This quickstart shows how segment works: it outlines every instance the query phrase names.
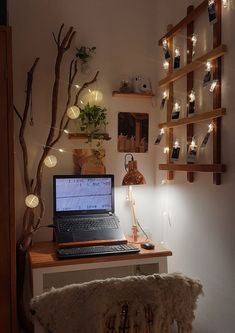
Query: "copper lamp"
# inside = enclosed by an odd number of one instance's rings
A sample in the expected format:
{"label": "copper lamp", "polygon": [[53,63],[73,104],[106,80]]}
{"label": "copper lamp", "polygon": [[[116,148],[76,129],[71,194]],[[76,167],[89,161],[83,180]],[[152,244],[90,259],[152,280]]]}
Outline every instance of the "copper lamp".
{"label": "copper lamp", "polygon": [[[132,214],[132,234],[130,238],[127,240],[130,242],[136,243],[140,243],[146,241],[146,239],[144,240],[139,237],[139,223],[136,214],[135,201],[133,196],[132,185],[141,185],[146,183],[144,176],[139,172],[137,166],[137,162],[134,158],[132,154],[126,154],[125,157],[125,168],[127,172],[123,179],[122,184],[128,186],[128,194],[127,199],[130,203]],[[127,163],[127,157],[130,156],[131,160],[130,159]]]}

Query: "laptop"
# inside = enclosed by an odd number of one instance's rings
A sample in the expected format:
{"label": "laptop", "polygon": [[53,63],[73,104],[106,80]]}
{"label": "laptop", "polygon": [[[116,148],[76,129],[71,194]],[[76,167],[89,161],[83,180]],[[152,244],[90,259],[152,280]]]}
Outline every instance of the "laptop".
{"label": "laptop", "polygon": [[127,241],[120,227],[119,221],[114,212],[114,175],[107,175],[57,175],[53,176],[53,192],[55,237],[59,247],[65,247],[108,244],[125,244]]}

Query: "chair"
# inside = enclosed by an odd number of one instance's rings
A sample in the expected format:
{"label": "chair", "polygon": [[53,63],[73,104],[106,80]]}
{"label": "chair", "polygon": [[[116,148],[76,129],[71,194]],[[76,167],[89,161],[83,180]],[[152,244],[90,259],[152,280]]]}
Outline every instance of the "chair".
{"label": "chair", "polygon": [[39,321],[44,328],[45,332],[56,333],[169,333],[174,321],[177,325],[179,333],[188,333],[192,332],[192,324],[198,296],[203,293],[201,283],[197,281],[179,274],[154,274],[149,276],[134,276],[122,278],[115,278],[93,281],[81,284],[75,284],[52,290],[32,299],[31,304],[31,309],[32,313]]}

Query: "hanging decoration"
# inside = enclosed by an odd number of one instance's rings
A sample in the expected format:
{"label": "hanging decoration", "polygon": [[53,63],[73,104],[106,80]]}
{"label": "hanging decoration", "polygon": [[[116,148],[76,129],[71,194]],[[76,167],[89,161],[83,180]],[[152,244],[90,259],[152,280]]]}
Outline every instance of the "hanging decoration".
{"label": "hanging decoration", "polygon": [[217,22],[216,8],[215,4],[215,0],[209,0],[208,3],[208,14],[209,22],[213,24]]}
{"label": "hanging decoration", "polygon": [[195,94],[194,90],[191,90],[191,91],[188,96],[188,101],[187,112],[189,118],[191,116],[194,115],[195,111]]}
{"label": "hanging decoration", "polygon": [[212,73],[212,65],[210,61],[207,61],[205,71],[205,73],[203,81],[203,86],[206,86],[211,80],[212,76],[211,71]]}
{"label": "hanging decoration", "polygon": [[168,95],[167,91],[164,91],[162,95],[162,99],[160,109],[163,109],[165,105],[165,103],[168,97]]}
{"label": "hanging decoration", "polygon": [[175,121],[179,119],[181,109],[181,105],[177,102],[175,102],[174,105],[171,117],[172,120]]}
{"label": "hanging decoration", "polygon": [[218,84],[218,80],[213,80],[210,87],[209,91],[212,93],[215,89]]}
{"label": "hanging decoration", "polygon": [[162,44],[163,46],[163,48],[164,56],[166,60],[170,58],[171,57],[170,54],[169,47],[167,39],[164,39]]}
{"label": "hanging decoration", "polygon": [[195,163],[197,159],[198,145],[197,146],[195,137],[193,137],[191,143],[190,142],[187,154],[187,162],[190,163]]}
{"label": "hanging decoration", "polygon": [[175,51],[174,64],[173,68],[174,66],[174,69],[176,69],[180,67],[180,52],[179,48],[176,48]]}
{"label": "hanging decoration", "polygon": [[205,148],[208,142],[210,136],[214,129],[214,124],[212,123],[208,126],[208,130],[204,138],[200,147],[201,148]]}
{"label": "hanging decoration", "polygon": [[165,134],[165,130],[162,128],[159,133],[157,138],[155,142],[155,146],[156,145],[160,144],[161,141],[164,134]]}
{"label": "hanging decoration", "polygon": [[177,161],[179,159],[180,151],[180,147],[179,140],[176,140],[173,146],[172,151],[171,158],[173,161]]}

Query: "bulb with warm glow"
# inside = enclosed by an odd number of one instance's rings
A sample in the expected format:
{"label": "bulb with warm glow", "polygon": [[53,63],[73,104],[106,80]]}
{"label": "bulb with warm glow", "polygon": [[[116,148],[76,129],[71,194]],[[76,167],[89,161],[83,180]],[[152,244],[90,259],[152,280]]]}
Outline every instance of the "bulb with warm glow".
{"label": "bulb with warm glow", "polygon": [[57,162],[57,158],[53,155],[49,155],[44,159],[44,163],[48,168],[52,168],[56,166]]}
{"label": "bulb with warm glow", "polygon": [[191,38],[192,43],[194,47],[196,46],[197,42],[197,37],[194,33]]}
{"label": "bulb with warm glow", "polygon": [[208,125],[208,133],[211,133],[213,131],[214,127],[213,123],[212,123]]}
{"label": "bulb with warm glow", "polygon": [[190,148],[193,149],[195,149],[196,145],[196,141],[195,138],[192,138],[192,140],[190,144]]}
{"label": "bulb with warm glow", "polygon": [[174,105],[174,111],[178,112],[179,110],[180,112],[181,107],[179,103],[177,101]]}
{"label": "bulb with warm glow", "polygon": [[164,128],[160,129],[160,133],[162,136],[165,132],[165,131]]}
{"label": "bulb with warm glow", "polygon": [[162,97],[164,99],[166,99],[168,95],[166,90],[165,92],[164,90]]}
{"label": "bulb with warm glow", "polygon": [[226,8],[228,7],[229,1],[227,0],[222,0],[223,7]]}
{"label": "bulb with warm glow", "polygon": [[208,0],[208,4],[210,7],[213,3],[214,5],[215,0]]}
{"label": "bulb with warm glow", "polygon": [[26,196],[25,201],[26,206],[30,208],[36,208],[38,206],[39,202],[39,200],[37,196],[33,194],[30,194]]}
{"label": "bulb with warm glow", "polygon": [[169,152],[169,147],[164,147],[163,152],[165,153],[163,154],[168,154]]}
{"label": "bulb with warm glow", "polygon": [[61,148],[57,150],[60,151],[58,152],[64,153],[64,149]]}
{"label": "bulb with warm glow", "polygon": [[180,52],[179,48],[176,48],[175,51],[175,57],[179,57],[180,56]]}
{"label": "bulb with warm glow", "polygon": [[178,148],[179,146],[179,141],[177,139],[174,144],[174,148]]}
{"label": "bulb with warm glow", "polygon": [[78,118],[80,114],[80,110],[79,107],[78,107],[76,105],[69,107],[67,110],[67,116],[71,119],[76,119]]}
{"label": "bulb with warm glow", "polygon": [[162,43],[164,48],[167,48],[168,46],[168,42],[166,38],[165,38]]}
{"label": "bulb with warm glow", "polygon": [[79,89],[81,87],[77,84],[76,83],[75,88]]}
{"label": "bulb with warm glow", "polygon": [[209,90],[211,91],[209,92],[213,92],[214,91],[216,87],[218,82],[216,81],[218,80],[213,80],[212,84],[211,85]]}
{"label": "bulb with warm glow", "polygon": [[195,101],[195,92],[192,90],[189,95],[189,102],[191,102],[191,103]]}
{"label": "bulb with warm glow", "polygon": [[164,61],[163,66],[164,70],[168,70],[169,68],[169,62],[168,61]]}
{"label": "bulb with warm glow", "polygon": [[207,61],[206,66],[206,71],[209,72],[211,71],[212,67],[212,65],[210,61]]}
{"label": "bulb with warm glow", "polygon": [[69,131],[66,129],[64,129],[64,133],[69,134]]}

